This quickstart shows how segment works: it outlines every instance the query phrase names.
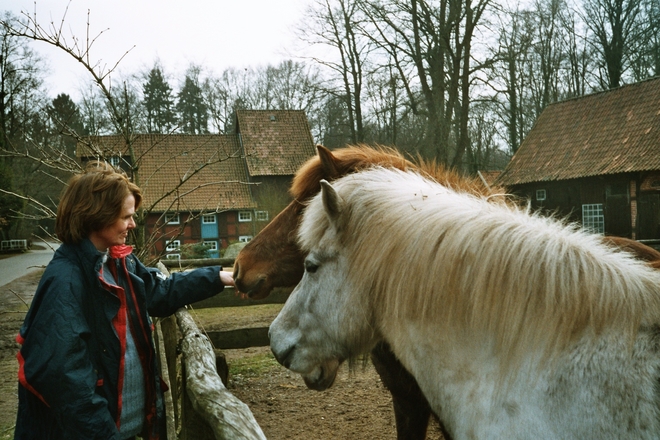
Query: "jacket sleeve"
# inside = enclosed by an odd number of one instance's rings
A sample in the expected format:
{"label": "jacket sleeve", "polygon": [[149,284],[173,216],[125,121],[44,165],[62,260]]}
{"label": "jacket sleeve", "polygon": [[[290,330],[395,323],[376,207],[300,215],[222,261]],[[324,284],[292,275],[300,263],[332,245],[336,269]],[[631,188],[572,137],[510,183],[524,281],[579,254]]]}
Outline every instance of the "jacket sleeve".
{"label": "jacket sleeve", "polygon": [[221,266],[212,266],[200,268],[186,272],[176,272],[167,277],[155,268],[147,268],[138,261],[137,271],[145,286],[148,311],[150,315],[158,317],[165,317],[175,313],[177,309],[189,304],[211,297],[221,292],[224,288],[219,276]]}
{"label": "jacket sleeve", "polygon": [[91,334],[83,313],[81,294],[82,287],[73,280],[80,280],[80,275],[75,273],[60,273],[55,277],[51,277],[42,283],[33,300],[38,302],[31,312],[29,326],[21,336],[23,340],[19,356],[19,379],[22,385],[39,398],[53,411],[60,422],[65,439],[119,439],[119,434],[117,428],[108,408],[108,401],[96,392],[96,388],[102,378],[98,377],[92,364],[87,342]]}

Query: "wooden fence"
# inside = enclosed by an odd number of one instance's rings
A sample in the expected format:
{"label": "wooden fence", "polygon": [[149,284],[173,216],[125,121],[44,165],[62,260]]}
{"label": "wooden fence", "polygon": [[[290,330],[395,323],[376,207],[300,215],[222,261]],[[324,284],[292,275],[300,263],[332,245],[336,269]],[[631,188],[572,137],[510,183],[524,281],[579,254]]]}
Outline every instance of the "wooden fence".
{"label": "wooden fence", "polygon": [[[230,349],[269,345],[268,327],[250,328],[219,332],[201,332],[186,309],[179,309],[174,316],[156,321],[156,340],[161,362],[163,378],[169,389],[165,397],[167,413],[168,440],[266,439],[248,407],[226,389],[228,370],[223,354],[213,350]],[[226,288],[222,293],[205,301],[195,303],[194,308],[245,306],[268,303],[283,303],[289,295],[287,291],[276,292],[266,299],[257,301],[237,298],[232,288]],[[200,266],[214,265],[231,266],[234,261],[208,260],[166,261],[158,267],[164,272],[182,270]]]}

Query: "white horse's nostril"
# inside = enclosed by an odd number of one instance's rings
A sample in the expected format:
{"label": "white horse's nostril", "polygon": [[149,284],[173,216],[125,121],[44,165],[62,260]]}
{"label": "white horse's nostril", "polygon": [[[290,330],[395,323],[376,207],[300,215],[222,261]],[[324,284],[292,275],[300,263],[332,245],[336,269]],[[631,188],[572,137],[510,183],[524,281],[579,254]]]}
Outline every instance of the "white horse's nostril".
{"label": "white horse's nostril", "polygon": [[288,346],[284,352],[278,351],[274,348],[273,348],[271,343],[271,350],[274,356],[279,363],[288,369],[290,369],[291,361],[292,356],[295,349],[295,345]]}

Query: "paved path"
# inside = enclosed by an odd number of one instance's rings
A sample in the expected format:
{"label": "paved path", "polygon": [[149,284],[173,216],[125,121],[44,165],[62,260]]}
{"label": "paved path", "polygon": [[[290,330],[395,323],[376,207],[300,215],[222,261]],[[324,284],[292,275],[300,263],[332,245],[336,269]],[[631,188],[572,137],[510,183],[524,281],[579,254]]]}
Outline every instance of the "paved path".
{"label": "paved path", "polygon": [[60,244],[50,243],[48,247],[42,242],[34,245],[32,250],[6,258],[0,260],[0,287],[5,285],[16,279],[41,268],[45,268],[52,258],[54,251]]}

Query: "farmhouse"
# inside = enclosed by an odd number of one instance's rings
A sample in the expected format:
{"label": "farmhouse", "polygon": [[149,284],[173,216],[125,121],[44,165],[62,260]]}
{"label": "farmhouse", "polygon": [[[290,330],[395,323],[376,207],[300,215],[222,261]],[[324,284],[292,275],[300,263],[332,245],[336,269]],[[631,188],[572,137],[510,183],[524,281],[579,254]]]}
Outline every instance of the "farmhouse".
{"label": "farmhouse", "polygon": [[534,208],[555,212],[581,223],[584,227],[601,234],[622,236],[660,245],[660,77],[608,91],[549,105],[542,113],[535,125],[496,182],[507,187],[513,192],[530,200]]}
{"label": "farmhouse", "polygon": [[248,241],[257,233],[289,202],[288,189],[296,170],[316,152],[308,122],[304,111],[284,110],[237,110],[235,133],[221,135],[143,134],[134,136],[129,146],[119,135],[90,137],[85,144],[79,143],[76,154],[82,162],[102,157],[127,171],[134,170],[133,179],[143,191],[143,204],[147,237],[156,237],[148,245],[159,253],[165,251],[169,257],[179,257],[181,246],[196,244],[202,242],[208,246],[212,257],[219,257],[219,252],[233,242]]}

